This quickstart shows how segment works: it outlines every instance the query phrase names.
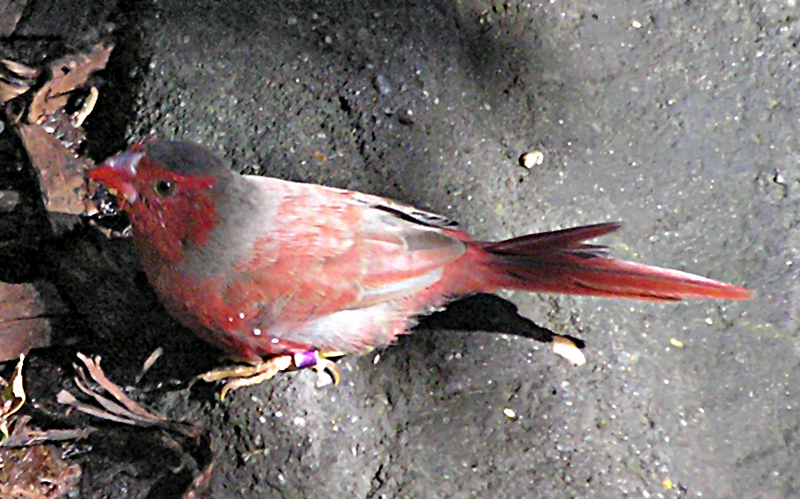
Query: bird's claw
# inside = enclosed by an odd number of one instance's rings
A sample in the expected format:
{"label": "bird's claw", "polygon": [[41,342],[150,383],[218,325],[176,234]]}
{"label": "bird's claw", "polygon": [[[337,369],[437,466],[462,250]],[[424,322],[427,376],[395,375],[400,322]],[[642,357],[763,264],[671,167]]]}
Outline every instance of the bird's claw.
{"label": "bird's claw", "polygon": [[320,374],[327,373],[332,378],[334,386],[338,385],[340,380],[340,373],[334,362],[327,357],[340,357],[344,353],[337,351],[322,351],[312,350],[307,352],[303,352],[292,355],[283,355],[270,358],[254,365],[240,365],[228,368],[213,370],[197,376],[190,383],[190,387],[198,380],[211,382],[228,379],[220,391],[220,400],[224,400],[225,396],[229,391],[248,386],[254,386],[270,379],[280,372],[292,370],[297,370],[310,367]]}
{"label": "bird's claw", "polygon": [[339,369],[334,362],[326,358],[320,358],[317,364],[311,367],[311,368],[321,376],[330,376],[334,386],[337,386],[339,383],[341,378]]}

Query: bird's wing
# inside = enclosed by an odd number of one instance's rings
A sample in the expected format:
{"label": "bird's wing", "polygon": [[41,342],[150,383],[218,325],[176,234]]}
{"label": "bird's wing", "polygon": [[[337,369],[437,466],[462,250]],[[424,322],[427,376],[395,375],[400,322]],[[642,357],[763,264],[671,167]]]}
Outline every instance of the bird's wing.
{"label": "bird's wing", "polygon": [[375,196],[337,189],[284,181],[263,177],[246,177],[267,195],[280,198],[270,232],[259,241],[256,257],[247,266],[246,271],[270,295],[263,298],[271,303],[272,310],[267,310],[265,319],[278,320],[282,317],[306,320],[344,310],[360,309],[404,298],[436,283],[443,274],[445,266],[462,256],[466,250],[466,233],[446,228],[454,225],[443,217]]}

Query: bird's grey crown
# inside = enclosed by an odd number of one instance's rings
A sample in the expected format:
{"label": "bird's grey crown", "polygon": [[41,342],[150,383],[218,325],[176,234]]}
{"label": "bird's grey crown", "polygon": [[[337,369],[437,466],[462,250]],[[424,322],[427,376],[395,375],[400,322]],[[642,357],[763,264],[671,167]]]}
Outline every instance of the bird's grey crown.
{"label": "bird's grey crown", "polygon": [[169,141],[154,141],[147,145],[148,156],[151,160],[166,166],[171,170],[182,175],[211,175],[221,178],[229,178],[234,174],[219,156],[201,145],[189,142]]}

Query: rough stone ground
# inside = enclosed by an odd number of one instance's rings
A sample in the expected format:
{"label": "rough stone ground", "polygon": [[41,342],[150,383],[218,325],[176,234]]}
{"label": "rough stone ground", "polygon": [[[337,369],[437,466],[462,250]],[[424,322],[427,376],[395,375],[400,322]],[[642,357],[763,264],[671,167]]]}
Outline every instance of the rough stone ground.
{"label": "rough stone ground", "polygon": [[[585,0],[513,1],[241,1],[161,0],[92,5],[74,18],[81,33],[107,20],[116,22],[118,43],[98,109],[89,121],[90,152],[97,160],[148,134],[201,141],[225,155],[237,170],[362,190],[419,205],[463,222],[478,238],[498,238],[592,222],[624,220],[626,229],[605,239],[616,256],[687,270],[750,287],[758,294],[752,302],[661,305],[556,296],[506,295],[525,317],[555,332],[584,339],[588,364],[576,369],[524,334],[531,328],[507,301],[482,296],[457,305],[379,355],[341,360],[342,386],[317,388],[314,372],[293,373],[217,402],[209,386],[186,390],[181,382],[214,364],[214,353],[166,316],[147,287],[128,241],[106,242],[86,227],[45,248],[48,274],[73,303],[81,336],[70,352],[101,353],[112,379],[130,385],[146,355],[161,344],[168,353],[133,391],[144,403],[213,427],[216,467],[208,497],[661,497],[800,498],[800,332],[800,286],[796,277],[800,244],[800,113],[800,11],[794,0],[704,1]],[[134,497],[177,497],[187,481],[147,461],[157,452],[132,445],[140,431],[119,446],[96,444],[84,454],[84,496]],[[33,361],[30,375],[56,365],[69,375],[67,354],[46,354]],[[533,149],[545,152],[545,163],[528,171],[517,164],[520,154]],[[52,12],[26,20],[29,32],[53,33]]]}

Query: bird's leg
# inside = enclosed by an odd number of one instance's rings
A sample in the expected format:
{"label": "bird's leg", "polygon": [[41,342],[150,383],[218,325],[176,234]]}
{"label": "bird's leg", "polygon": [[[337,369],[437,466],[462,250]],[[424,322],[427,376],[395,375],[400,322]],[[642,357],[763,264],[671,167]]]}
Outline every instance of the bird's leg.
{"label": "bird's leg", "polygon": [[230,368],[213,370],[197,376],[192,382],[199,380],[210,382],[228,379],[220,393],[221,401],[229,391],[243,387],[257,385],[272,378],[279,372],[302,369],[310,367],[319,373],[327,372],[333,380],[334,385],[338,385],[340,378],[339,370],[329,358],[342,356],[343,352],[327,350],[323,351],[312,350],[291,355],[283,355],[270,358],[254,365],[241,365]]}
{"label": "bird's leg", "polygon": [[[334,386],[338,385],[341,377],[337,365],[329,358],[336,357],[342,357],[344,352],[332,350],[325,350],[321,351],[315,351],[305,352],[301,354],[296,354],[294,359],[296,368],[301,369],[305,367],[310,367],[320,375],[328,374],[333,382]],[[303,362],[308,358],[308,363]]]}

